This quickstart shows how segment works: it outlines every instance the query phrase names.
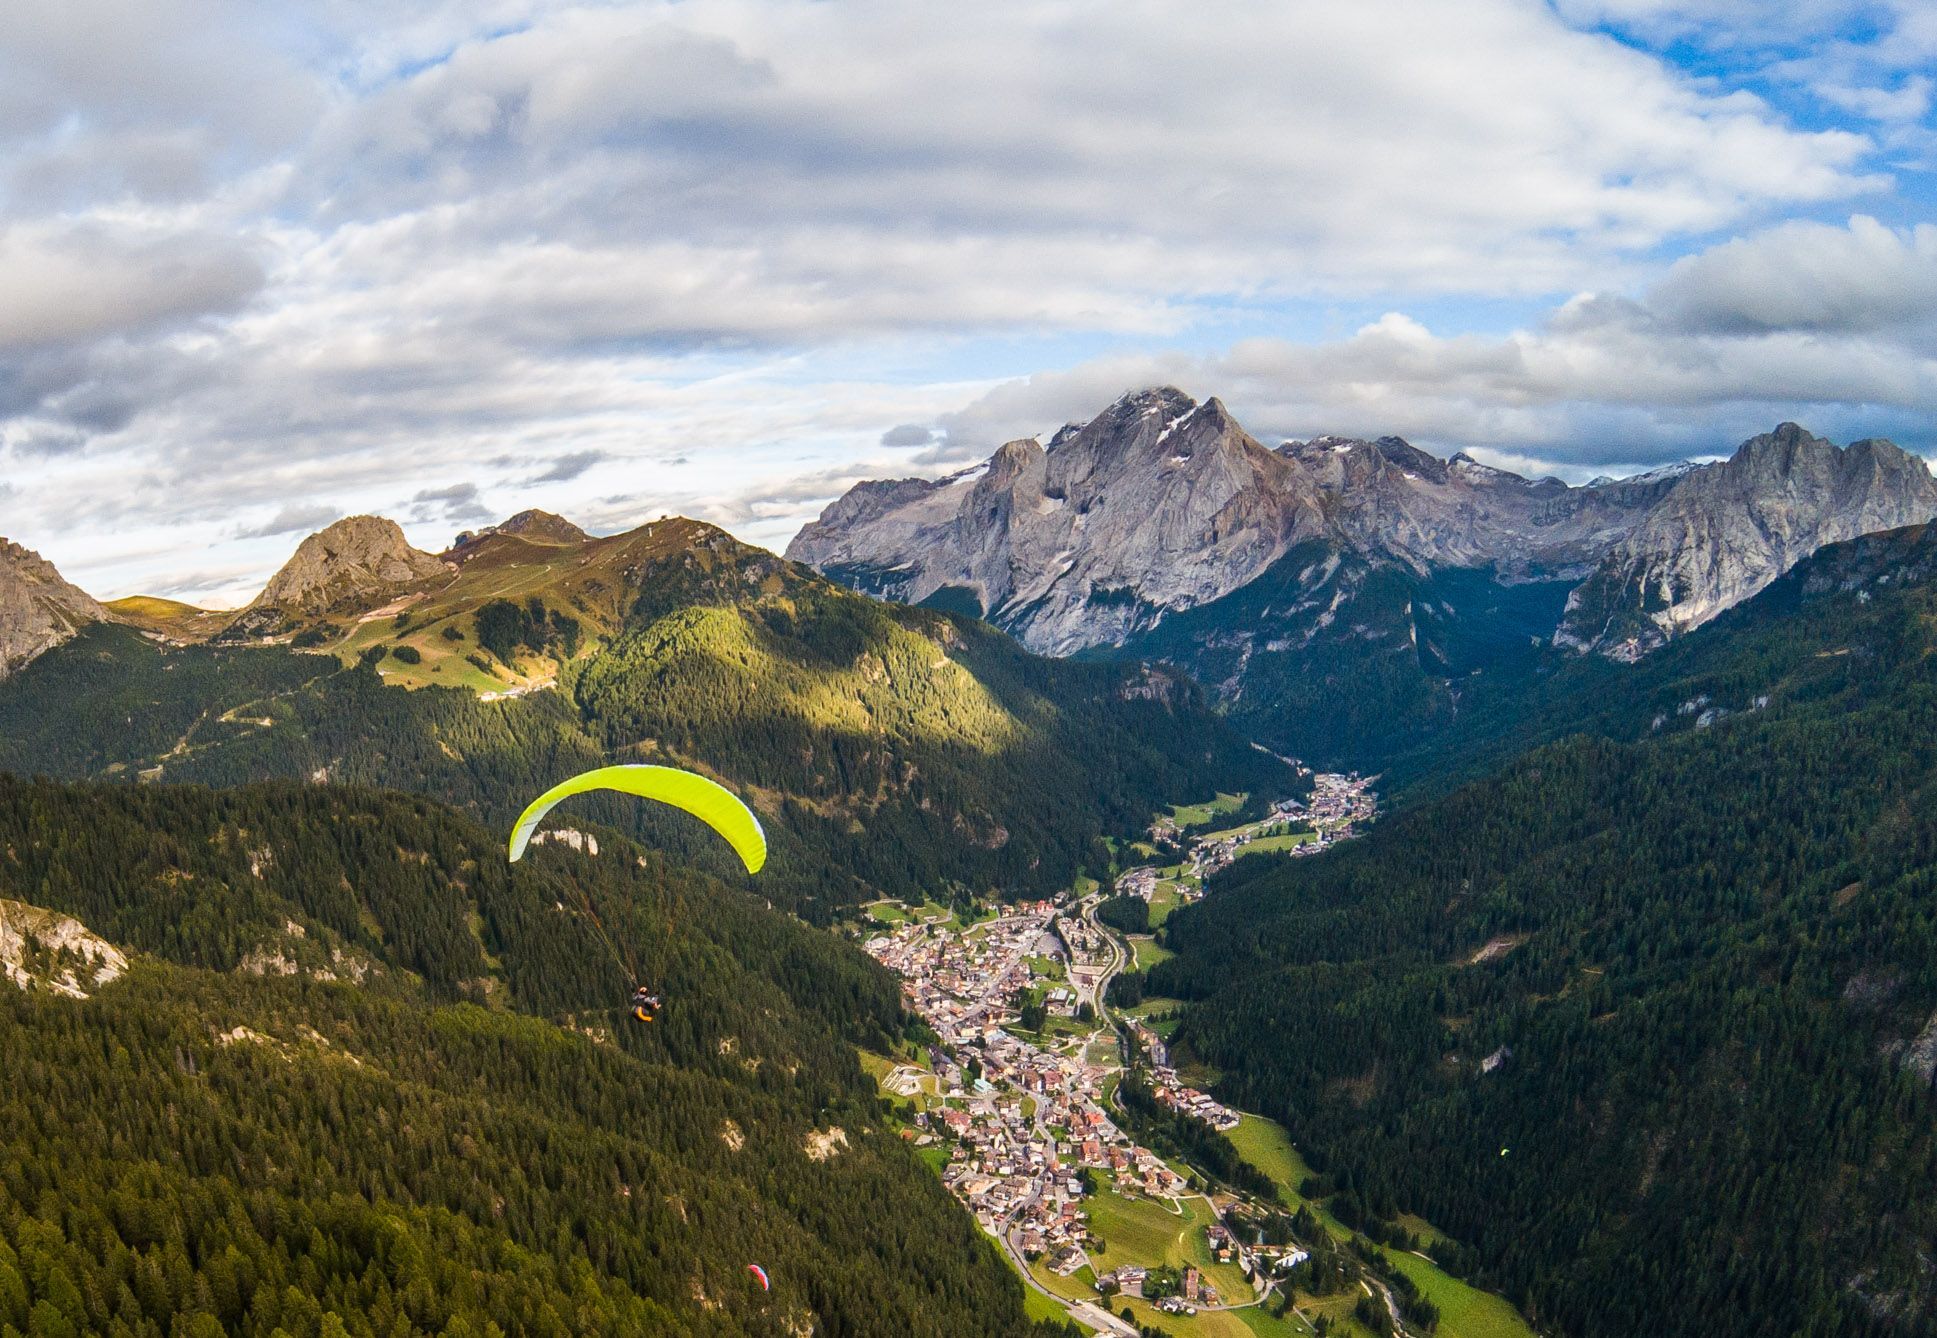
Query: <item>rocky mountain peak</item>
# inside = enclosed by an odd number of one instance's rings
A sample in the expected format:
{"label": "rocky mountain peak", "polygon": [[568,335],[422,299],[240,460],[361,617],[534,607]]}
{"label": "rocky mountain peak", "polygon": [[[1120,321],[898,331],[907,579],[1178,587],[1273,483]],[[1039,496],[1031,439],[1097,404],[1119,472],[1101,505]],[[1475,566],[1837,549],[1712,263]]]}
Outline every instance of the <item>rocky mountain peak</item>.
{"label": "rocky mountain peak", "polygon": [[1044,449],[1033,437],[1009,441],[1002,445],[983,466],[963,473],[993,481],[992,485],[1004,485],[1042,462],[1046,454]]}
{"label": "rocky mountain peak", "polygon": [[1930,520],[1937,512],[1937,483],[1922,460],[1884,440],[1868,440],[1843,448],[1793,423],[1781,423],[1773,431],[1745,440],[1725,462],[1683,472],[1635,529],[1609,551],[1597,571],[1570,596],[1566,618],[1554,639],[1561,645],[1632,659],[1752,595],[1824,545]]}
{"label": "rocky mountain peak", "polygon": [[1139,418],[1164,415],[1175,416],[1197,407],[1197,402],[1190,396],[1176,387],[1167,385],[1148,387],[1128,392],[1121,396],[1092,423],[1106,420],[1116,424]]}
{"label": "rocky mountain peak", "polygon": [[453,543],[454,548],[483,537],[498,534],[513,535],[536,542],[569,545],[586,542],[591,536],[568,520],[554,513],[533,508],[520,511],[502,523],[473,532],[462,532]]}
{"label": "rocky mountain peak", "polygon": [[464,531],[457,535],[446,555],[452,560],[461,562],[474,551],[480,542],[493,536],[506,535],[541,544],[572,546],[588,542],[591,536],[569,520],[553,513],[538,509],[528,509],[518,513],[501,523],[475,531]]}
{"label": "rocky mountain peak", "polygon": [[447,573],[449,565],[438,557],[412,547],[395,521],[373,516],[356,516],[343,519],[306,538],[248,609],[273,610],[292,615],[316,615],[343,604],[386,598],[405,585]]}
{"label": "rocky mountain peak", "polygon": [[1447,476],[1446,462],[1412,445],[1403,438],[1396,436],[1385,436],[1372,443],[1385,459],[1400,468],[1436,483],[1445,483]]}
{"label": "rocky mountain peak", "polygon": [[110,619],[109,611],[83,591],[66,581],[52,564],[30,549],[0,538],[0,679],[6,676],[88,624]]}

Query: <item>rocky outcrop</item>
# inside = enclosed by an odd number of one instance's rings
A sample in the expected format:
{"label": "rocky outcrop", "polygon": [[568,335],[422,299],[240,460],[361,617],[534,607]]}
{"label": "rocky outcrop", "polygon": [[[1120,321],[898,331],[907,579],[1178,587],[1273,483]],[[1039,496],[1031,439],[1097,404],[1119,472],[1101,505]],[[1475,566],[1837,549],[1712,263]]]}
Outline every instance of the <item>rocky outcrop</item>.
{"label": "rocky outcrop", "polygon": [[92,597],[63,579],[55,567],[36,553],[10,541],[0,540],[0,680],[89,624],[111,619],[109,611]]}
{"label": "rocky outcrop", "polygon": [[1632,659],[1750,597],[1824,545],[1926,521],[1937,515],[1937,484],[1924,462],[1887,441],[1865,439],[1840,448],[1790,422],[1744,442],[1729,460],[1685,473],[1632,531],[1610,549],[1592,574],[1572,594],[1555,643]]}
{"label": "rocky outcrop", "polygon": [[527,509],[516,514],[500,524],[473,531],[462,532],[455,538],[448,556],[461,562],[466,551],[488,537],[500,535],[511,535],[534,543],[564,546],[577,545],[588,541],[591,536],[573,523],[559,515],[538,509]]}
{"label": "rocky outcrop", "polygon": [[0,976],[22,989],[45,989],[74,998],[86,998],[90,990],[114,980],[126,971],[128,963],[124,954],[112,944],[89,931],[80,921],[65,915],[17,901],[0,899]]}
{"label": "rocky outcrop", "polygon": [[444,560],[410,546],[397,523],[380,517],[359,516],[342,519],[304,540],[259,596],[235,618],[225,636],[273,636],[308,618],[318,618],[333,611],[375,607],[412,584],[447,574],[452,569]]}

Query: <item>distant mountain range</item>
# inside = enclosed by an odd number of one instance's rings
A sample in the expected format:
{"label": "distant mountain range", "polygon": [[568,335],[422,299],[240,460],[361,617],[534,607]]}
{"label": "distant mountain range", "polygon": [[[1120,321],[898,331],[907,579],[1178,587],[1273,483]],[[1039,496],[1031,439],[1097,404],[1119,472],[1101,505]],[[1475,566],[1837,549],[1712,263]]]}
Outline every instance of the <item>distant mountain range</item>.
{"label": "distant mountain range", "polygon": [[1839,447],[1790,423],[1741,444],[1731,458],[1576,487],[1490,468],[1461,453],[1443,461],[1393,436],[1373,441],[1329,437],[1265,447],[1220,404],[1165,387],[1125,395],[1090,422],[1003,446],[985,463],[943,479],[860,483],[797,535],[787,554],[855,588],[886,598],[979,614],[1041,653],[1140,656],[1176,663],[1215,689],[1263,743],[1322,760],[1374,759],[1431,731],[1457,711],[1463,684],[1477,674],[1512,675],[1555,649],[1635,659],[1747,597],[1824,544],[1937,516],[1937,483],[1921,460],[1884,440]]}

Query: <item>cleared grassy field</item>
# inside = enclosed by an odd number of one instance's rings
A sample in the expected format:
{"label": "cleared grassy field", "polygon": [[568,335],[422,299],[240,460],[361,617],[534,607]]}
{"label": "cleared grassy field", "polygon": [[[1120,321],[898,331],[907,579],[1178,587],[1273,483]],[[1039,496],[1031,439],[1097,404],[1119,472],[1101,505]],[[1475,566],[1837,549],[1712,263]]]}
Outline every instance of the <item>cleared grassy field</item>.
{"label": "cleared grassy field", "polygon": [[1094,1284],[1095,1274],[1092,1268],[1086,1265],[1067,1277],[1060,1277],[1053,1273],[1041,1259],[1029,1266],[1029,1273],[1040,1285],[1055,1295],[1074,1300],[1096,1301],[1097,1297]]}
{"label": "cleared grassy field", "polygon": [[1150,924],[1153,929],[1160,927],[1179,906],[1185,904],[1180,894],[1178,885],[1174,882],[1160,882],[1154,891],[1150,903]]}
{"label": "cleared grassy field", "polygon": [[1240,849],[1240,855],[1251,853],[1263,853],[1289,850],[1316,840],[1316,833],[1297,833],[1275,835],[1257,838],[1246,843]]}
{"label": "cleared grassy field", "polygon": [[1305,1201],[1297,1195],[1297,1186],[1312,1174],[1311,1169],[1294,1146],[1287,1131],[1275,1122],[1254,1115],[1244,1114],[1238,1127],[1226,1135],[1243,1157],[1278,1183],[1289,1198],[1301,1203]]}
{"label": "cleared grassy field", "polygon": [[1038,1292],[1033,1288],[1025,1287],[1025,1316],[1033,1322],[1067,1323],[1070,1318],[1066,1308]]}
{"label": "cleared grassy field", "polygon": [[1046,957],[1030,957],[1025,959],[1030,971],[1039,978],[1051,981],[1060,982],[1067,979],[1067,972],[1063,963],[1058,959]]}
{"label": "cleared grassy field", "polygon": [[1129,940],[1134,953],[1133,969],[1140,972],[1177,955],[1174,952],[1158,944],[1152,936],[1130,936]]}
{"label": "cleared grassy field", "polygon": [[1155,1013],[1177,1010],[1185,1006],[1182,1000],[1160,996],[1146,996],[1146,998],[1133,1008],[1117,1010],[1128,1016],[1146,1019]]}
{"label": "cleared grassy field", "polygon": [[[1112,1298],[1110,1309],[1119,1316],[1126,1305],[1132,1310],[1135,1322],[1141,1326],[1186,1338],[1250,1338],[1262,1331],[1273,1337],[1301,1332],[1281,1325],[1274,1329],[1259,1330],[1248,1325],[1243,1317],[1252,1311],[1226,1312],[1201,1312],[1193,1318],[1166,1314],[1141,1301]],[[1266,1323],[1277,1323],[1265,1316]]]}
{"label": "cleared grassy field", "polygon": [[891,900],[884,899],[858,908],[880,925],[892,928],[914,922],[935,923],[938,927],[954,931],[963,928],[960,918],[952,907],[931,901],[915,907]]}
{"label": "cleared grassy field", "polygon": [[[1506,1300],[1454,1279],[1428,1260],[1405,1252],[1386,1250],[1395,1267],[1413,1281],[1440,1310],[1442,1316],[1436,1338],[1533,1338],[1533,1331]],[[1248,1114],[1228,1136],[1244,1158],[1279,1182],[1288,1203],[1307,1204],[1296,1188],[1312,1171],[1293,1145],[1286,1130],[1274,1122]],[[1353,1234],[1320,1205],[1310,1204],[1330,1233],[1342,1241]],[[1402,1219],[1407,1228],[1430,1240],[1440,1236],[1425,1220],[1409,1215]]]}
{"label": "cleared grassy field", "polygon": [[1293,1312],[1288,1312],[1282,1319],[1273,1317],[1264,1307],[1252,1307],[1232,1313],[1246,1326],[1245,1332],[1261,1338],[1308,1338],[1316,1332],[1312,1324]]}
{"label": "cleared grassy field", "polygon": [[1441,1318],[1438,1333],[1451,1338],[1533,1338],[1533,1332],[1514,1308],[1503,1298],[1474,1288],[1446,1274],[1429,1261],[1415,1255],[1387,1250],[1395,1268],[1409,1277],[1440,1310]]}
{"label": "cleared grassy field", "polygon": [[1090,1214],[1090,1232],[1106,1241],[1107,1251],[1097,1259],[1107,1269],[1126,1263],[1175,1266],[1196,1265],[1224,1296],[1244,1301],[1252,1294],[1249,1286],[1237,1266],[1212,1262],[1204,1229],[1216,1220],[1211,1206],[1200,1197],[1182,1201],[1182,1214],[1173,1213],[1165,1204],[1142,1198],[1130,1199],[1106,1190],[1083,1201]]}
{"label": "cleared grassy field", "polygon": [[1242,807],[1247,797],[1244,793],[1232,794],[1219,792],[1213,800],[1198,804],[1171,806],[1171,819],[1183,828],[1207,825],[1217,817],[1236,812]]}

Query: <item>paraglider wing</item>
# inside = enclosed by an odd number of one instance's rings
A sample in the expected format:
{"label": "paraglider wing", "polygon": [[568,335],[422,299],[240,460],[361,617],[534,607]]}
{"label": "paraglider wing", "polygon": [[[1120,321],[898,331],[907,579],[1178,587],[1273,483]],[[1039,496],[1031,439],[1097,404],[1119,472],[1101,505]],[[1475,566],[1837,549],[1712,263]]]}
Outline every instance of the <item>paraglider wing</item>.
{"label": "paraglider wing", "polygon": [[759,1283],[764,1291],[770,1291],[770,1280],[765,1270],[757,1264],[748,1264],[748,1269]]}
{"label": "paraglider wing", "polygon": [[707,777],[677,768],[638,764],[626,764],[598,768],[569,778],[539,796],[520,815],[509,839],[509,858],[514,863],[522,857],[535,827],[556,804],[570,797],[596,790],[618,791],[669,804],[695,816],[721,835],[741,857],[749,872],[757,872],[765,862],[767,851],[765,834],[756,816],[736,795]]}

